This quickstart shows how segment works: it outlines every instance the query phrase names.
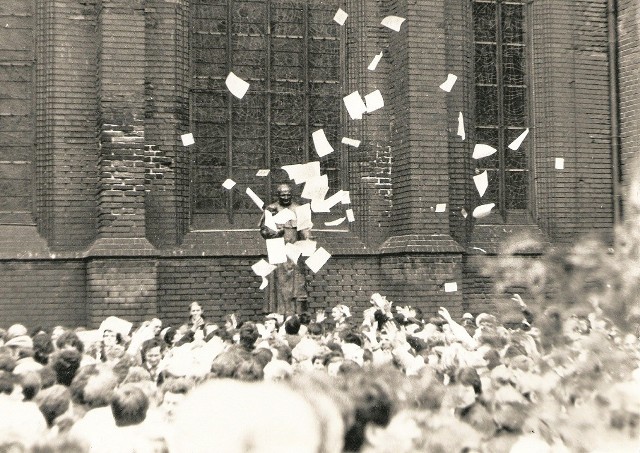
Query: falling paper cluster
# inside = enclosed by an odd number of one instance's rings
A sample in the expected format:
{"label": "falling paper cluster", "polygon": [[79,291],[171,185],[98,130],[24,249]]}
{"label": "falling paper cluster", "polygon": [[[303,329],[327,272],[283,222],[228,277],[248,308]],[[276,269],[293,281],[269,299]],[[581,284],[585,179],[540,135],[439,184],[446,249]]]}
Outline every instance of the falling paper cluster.
{"label": "falling paper cluster", "polygon": [[[349,191],[339,190],[327,198],[329,191],[328,176],[322,174],[319,160],[306,163],[281,166],[295,185],[303,184],[301,197],[309,201],[293,210],[285,209],[274,215],[268,211],[264,211],[266,226],[275,230],[278,224],[282,224],[294,219],[299,231],[313,227],[312,213],[329,213],[337,204],[350,205]],[[314,274],[319,271],[331,257],[330,253],[322,247],[317,247],[316,242],[307,240],[294,243],[285,243],[283,238],[266,239],[268,261],[262,259],[252,266],[253,273],[262,278],[261,290],[267,286],[267,276],[276,269],[276,265],[289,260],[296,262],[302,257],[307,257],[304,262]],[[350,120],[362,120],[365,115],[371,114],[384,107],[384,96],[378,88],[363,96],[357,90],[343,97],[343,102]],[[319,159],[336,151],[322,128],[312,131],[312,143]],[[230,71],[224,83],[230,93],[238,99],[242,99],[250,88],[250,84]],[[390,15],[383,18],[380,25],[399,33],[406,19],[398,16]],[[479,143],[474,146],[472,158],[478,160],[494,155],[498,150],[488,145]],[[488,174],[486,170],[472,177],[481,199],[489,187]],[[344,215],[324,222],[324,226],[331,227],[339,226],[345,222],[355,222],[354,211],[350,208],[344,211]],[[474,219],[489,216],[496,204],[486,203],[475,207],[472,212]],[[459,77],[450,73],[438,88],[448,93],[452,91]],[[266,203],[249,187],[245,187],[245,193],[261,211]],[[339,8],[332,19],[340,26],[344,26],[350,16],[347,12]],[[466,140],[464,113],[459,111],[457,133],[461,140]],[[508,146],[511,151],[518,150],[530,130],[528,128]],[[372,58],[366,69],[374,72],[385,54],[381,51]],[[356,148],[360,146],[360,140],[342,136],[341,144]],[[193,135],[189,133],[181,136],[183,147],[195,144]],[[439,203],[430,208],[437,213],[446,213],[447,203]],[[445,292],[457,292],[457,282],[448,282],[444,284]],[[232,190],[237,184],[228,178],[222,185],[226,190]],[[564,158],[555,158],[555,169],[564,169]],[[269,175],[271,169],[259,169],[255,177],[264,177]],[[463,207],[460,212],[464,218],[469,215]]]}

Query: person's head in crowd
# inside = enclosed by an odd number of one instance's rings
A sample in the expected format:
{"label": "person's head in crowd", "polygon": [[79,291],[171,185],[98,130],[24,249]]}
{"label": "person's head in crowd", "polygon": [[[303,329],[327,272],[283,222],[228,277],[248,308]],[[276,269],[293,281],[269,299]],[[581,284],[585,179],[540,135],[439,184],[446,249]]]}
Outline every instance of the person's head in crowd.
{"label": "person's head in crowd", "polygon": [[249,358],[248,354],[244,350],[238,349],[230,349],[220,354],[213,360],[210,371],[210,377],[215,378],[232,378],[234,375],[236,370],[241,363]]}
{"label": "person's head in crowd", "polygon": [[154,337],[159,338],[162,330],[162,325],[163,325],[162,321],[158,318],[155,318],[151,319],[150,324],[149,324],[152,330]]}
{"label": "person's head in crowd", "polygon": [[66,349],[62,348],[52,356],[51,366],[56,373],[56,382],[63,385],[68,386],[70,385],[76,373],[79,368],[82,357],[81,353],[75,347]]}
{"label": "person's head in crowd", "polygon": [[345,332],[342,337],[344,343],[348,343],[358,345],[356,346],[362,347],[364,342],[363,341],[362,335],[357,332],[357,331],[350,329]]}
{"label": "person's head in crowd", "polygon": [[225,315],[224,320],[224,327],[227,331],[231,331],[236,329],[238,326],[238,321],[236,315],[233,313]]}
{"label": "person's head in crowd", "polygon": [[53,344],[51,340],[51,336],[45,332],[37,332],[32,338],[33,342],[34,358],[35,361],[43,365],[47,365],[49,358],[49,356],[54,350]]}
{"label": "person's head in crowd", "polygon": [[109,329],[104,329],[102,333],[102,345],[105,347],[112,347],[118,344],[122,344],[122,335],[119,333]]}
{"label": "person's head in crowd", "polygon": [[135,383],[145,381],[152,381],[152,378],[149,372],[144,368],[140,366],[132,366],[128,371],[127,375],[121,384],[131,383]]}
{"label": "person's head in crowd", "polygon": [[198,302],[194,301],[189,305],[190,322],[193,326],[197,323],[202,323],[203,321],[203,311],[202,307]]}
{"label": "person's head in crowd", "polygon": [[354,408],[354,419],[351,425],[346,428],[344,446],[346,451],[359,451],[365,441],[365,429],[369,423],[383,427],[388,424],[395,410],[395,401],[392,387],[379,376],[375,374],[359,373],[351,373],[346,381],[348,392],[351,397]]}
{"label": "person's head in crowd", "polygon": [[111,400],[111,409],[115,422],[116,426],[121,427],[137,425],[143,422],[146,418],[147,413],[150,404],[149,399],[141,389],[132,384],[125,384],[116,389]]}
{"label": "person's head in crowd", "polygon": [[0,395],[4,395],[8,396],[13,394],[16,386],[16,382],[17,378],[12,374],[8,372],[4,371],[0,371]]}
{"label": "person's head in crowd", "polygon": [[195,332],[188,329],[186,325],[182,325],[177,331],[176,335],[179,339],[174,342],[174,347],[179,347],[189,343],[193,342],[195,338]]}
{"label": "person's head in crowd", "polygon": [[239,345],[247,351],[252,351],[254,347],[256,342],[260,335],[256,326],[254,322],[245,322],[239,330]]}
{"label": "person's head in crowd", "polygon": [[165,381],[160,389],[161,403],[160,407],[166,418],[171,422],[174,418],[176,408],[186,397],[189,392],[193,387],[193,383],[189,380],[185,378],[173,378]]}
{"label": "person's head in crowd", "polygon": [[18,335],[11,338],[5,343],[5,347],[9,350],[10,354],[17,360],[33,356],[33,340],[27,335]]}
{"label": "person's head in crowd", "polygon": [[278,360],[282,360],[286,362],[291,364],[292,360],[292,352],[290,347],[286,343],[280,342],[276,342],[271,346],[271,350],[275,352],[274,359]]}
{"label": "person's head in crowd", "polygon": [[298,315],[301,325],[306,326],[307,326],[312,322],[312,318],[310,313],[305,311],[306,312],[303,312]]}
{"label": "person's head in crowd", "polygon": [[294,370],[290,363],[280,360],[272,360],[265,366],[263,370],[264,380],[267,381],[273,382],[286,380],[292,377],[294,373]]}
{"label": "person's head in crowd", "polygon": [[23,401],[32,401],[38,393],[42,388],[42,381],[40,375],[37,371],[30,371],[24,373],[19,376],[19,380],[22,388]]}
{"label": "person's head in crowd", "polygon": [[168,347],[170,347],[174,345],[174,339],[176,335],[176,329],[170,326],[165,328],[161,331],[160,336],[167,346]]}
{"label": "person's head in crowd", "polygon": [[476,369],[472,367],[462,367],[457,370],[455,378],[455,382],[463,385],[472,387],[476,395],[480,395],[482,392],[482,383],[479,375]]}
{"label": "person's head in crowd", "polygon": [[348,376],[361,371],[362,367],[360,364],[352,360],[346,359],[339,364],[337,371],[337,375],[342,376]]}
{"label": "person's head in crowd", "polygon": [[346,322],[347,318],[351,317],[351,313],[349,307],[343,304],[339,304],[332,308],[331,313],[331,317],[335,324],[338,325]]}
{"label": "person's head in crowd", "polygon": [[429,320],[429,324],[436,326],[437,330],[441,332],[443,331],[443,326],[447,324],[447,322],[443,318],[439,316],[434,316],[436,317],[431,317]]}
{"label": "person's head in crowd", "polygon": [[125,354],[110,367],[117,377],[118,381],[122,383],[128,374],[130,368],[138,365],[137,359],[130,354]]}
{"label": "person's head in crowd", "polygon": [[5,329],[1,328],[0,329],[0,347],[2,347],[4,345],[7,338],[7,332]]}
{"label": "person's head in crowd", "polygon": [[141,357],[142,363],[146,364],[147,367],[152,368],[156,368],[159,364],[162,358],[163,343],[155,337],[151,339],[146,341],[142,344],[141,351]]}
{"label": "person's head in crowd", "polygon": [[254,360],[244,360],[239,364],[234,373],[233,377],[236,379],[249,382],[262,380],[264,376],[263,367],[259,363]]}
{"label": "person's head in crowd", "polygon": [[56,384],[57,377],[56,373],[53,369],[50,364],[46,365],[37,372],[40,374],[42,389],[48,388]]}
{"label": "person's head in crowd", "polygon": [[492,348],[483,353],[483,359],[486,361],[486,365],[489,370],[493,370],[497,366],[501,365],[501,357],[499,351]]}
{"label": "person's head in crowd", "polygon": [[[136,387],[142,391],[145,394],[149,401],[149,407],[154,409],[158,407],[160,403],[160,397],[158,385],[157,383],[150,380],[144,380],[125,384],[124,383],[121,385],[131,385]],[[175,376],[169,376],[170,379],[175,379]]]}
{"label": "person's head in crowd", "polygon": [[320,340],[324,334],[324,328],[322,323],[311,322],[307,327],[307,331],[306,335],[310,338],[314,339],[315,340]]}
{"label": "person's head in crowd", "polygon": [[58,348],[57,347],[57,341],[58,339],[67,329],[60,325],[56,325],[58,326],[53,327],[51,331],[51,339],[54,349]]}
{"label": "person's head in crowd", "polygon": [[95,364],[91,364],[80,368],[74,377],[69,388],[71,398],[74,404],[78,406],[85,406],[84,390],[90,377],[98,374],[99,370]]}
{"label": "person's head in crowd", "polygon": [[56,346],[58,350],[74,349],[81,354],[84,352],[84,345],[76,333],[72,331],[65,331],[60,334],[56,341]]}
{"label": "person's head in crowd", "polygon": [[270,313],[265,316],[264,323],[263,323],[267,332],[277,332],[281,325],[282,321],[282,315],[275,313]]}
{"label": "person's head in crowd", "polygon": [[5,371],[11,373],[13,372],[17,364],[16,359],[12,356],[11,351],[7,348],[3,346],[0,355],[0,371]]}
{"label": "person's head in crowd", "polygon": [[36,402],[46,421],[48,426],[52,427],[56,419],[67,412],[71,405],[71,395],[69,390],[70,389],[62,385],[58,384],[43,390],[36,396]]}
{"label": "person's head in crowd", "polygon": [[287,335],[298,335],[299,331],[300,331],[301,323],[299,318],[297,315],[293,315],[286,320],[284,324],[284,328]]}
{"label": "person's head in crowd", "polygon": [[88,409],[92,409],[100,407],[104,407],[108,406],[113,396],[118,383],[116,376],[110,369],[99,368],[98,373],[89,376],[83,391],[83,397],[84,403]]}
{"label": "person's head in crowd", "polygon": [[494,328],[486,328],[482,327],[484,328],[477,329],[475,337],[479,344],[493,348],[500,349],[506,345],[507,339],[503,336]]}
{"label": "person's head in crowd", "polygon": [[252,354],[254,360],[264,368],[268,363],[272,361],[274,355],[272,350],[265,347],[259,347],[254,350]]}
{"label": "person's head in crowd", "polygon": [[11,325],[7,330],[6,341],[10,340],[15,337],[22,336],[28,336],[28,331],[26,327],[24,325],[16,323],[16,324]]}

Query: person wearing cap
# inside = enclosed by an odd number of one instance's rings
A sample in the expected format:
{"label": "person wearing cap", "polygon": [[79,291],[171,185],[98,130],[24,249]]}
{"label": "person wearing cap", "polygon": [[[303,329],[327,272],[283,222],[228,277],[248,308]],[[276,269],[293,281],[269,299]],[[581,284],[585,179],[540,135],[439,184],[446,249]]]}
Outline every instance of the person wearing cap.
{"label": "person wearing cap", "polygon": [[21,335],[9,339],[5,345],[10,350],[11,354],[16,360],[16,366],[14,369],[13,373],[17,375],[26,373],[32,371],[38,371],[44,366],[33,359],[34,352],[33,349],[33,340],[27,335]]}

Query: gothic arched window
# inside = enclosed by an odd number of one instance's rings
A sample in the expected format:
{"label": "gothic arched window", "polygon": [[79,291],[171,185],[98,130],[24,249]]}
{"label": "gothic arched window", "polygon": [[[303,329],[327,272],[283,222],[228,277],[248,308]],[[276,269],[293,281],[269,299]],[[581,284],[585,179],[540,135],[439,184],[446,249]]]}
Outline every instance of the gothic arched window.
{"label": "gothic arched window", "polygon": [[477,162],[477,171],[488,171],[489,186],[483,198],[489,202],[495,202],[501,213],[527,210],[529,202],[529,148],[527,139],[515,152],[507,146],[526,129],[528,121],[528,101],[525,12],[525,1],[487,0],[473,0],[474,35],[475,113],[475,128],[476,142],[490,145],[496,148],[498,152]]}

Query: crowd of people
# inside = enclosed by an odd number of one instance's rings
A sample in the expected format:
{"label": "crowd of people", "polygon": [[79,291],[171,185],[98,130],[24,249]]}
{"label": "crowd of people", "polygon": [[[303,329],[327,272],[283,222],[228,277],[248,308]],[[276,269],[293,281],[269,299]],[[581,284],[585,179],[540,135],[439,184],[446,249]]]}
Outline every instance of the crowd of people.
{"label": "crowd of people", "polygon": [[[98,330],[37,328],[31,332],[19,323],[0,331],[0,452],[289,452],[293,453],[388,452],[640,452],[640,342],[635,334],[622,332],[596,308],[585,315],[533,314],[517,294],[512,301],[521,317],[506,322],[491,313],[467,313],[455,320],[444,306],[426,320],[419,309],[397,306],[378,293],[371,295],[371,306],[355,322],[348,306],[339,305],[323,312],[288,315],[269,313],[261,319],[241,320],[231,313],[222,325],[209,321],[200,304],[192,303],[184,326],[166,326],[157,318],[134,327],[124,319],[106,318]],[[546,341],[537,323],[548,322],[552,316],[559,333],[552,342]]]}

